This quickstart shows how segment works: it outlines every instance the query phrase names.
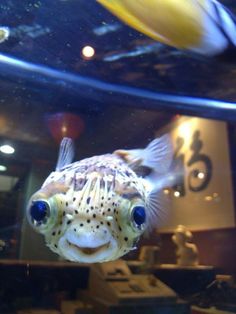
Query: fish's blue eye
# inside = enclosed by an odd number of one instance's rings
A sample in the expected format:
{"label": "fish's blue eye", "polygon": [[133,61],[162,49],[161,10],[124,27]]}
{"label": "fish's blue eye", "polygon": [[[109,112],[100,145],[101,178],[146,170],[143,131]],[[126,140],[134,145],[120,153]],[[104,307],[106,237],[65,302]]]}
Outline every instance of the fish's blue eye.
{"label": "fish's blue eye", "polygon": [[132,216],[133,220],[137,227],[140,227],[145,223],[146,219],[146,212],[144,207],[142,206],[135,206],[132,211]]}
{"label": "fish's blue eye", "polygon": [[43,221],[46,217],[49,211],[49,206],[47,202],[40,200],[36,201],[34,201],[30,209],[30,214],[33,220],[39,222]]}

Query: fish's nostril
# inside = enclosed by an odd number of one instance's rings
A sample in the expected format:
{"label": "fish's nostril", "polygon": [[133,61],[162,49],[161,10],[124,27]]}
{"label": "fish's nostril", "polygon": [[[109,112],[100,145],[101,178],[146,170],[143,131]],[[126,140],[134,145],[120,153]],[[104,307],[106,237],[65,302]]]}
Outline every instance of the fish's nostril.
{"label": "fish's nostril", "polygon": [[74,228],[74,232],[77,232],[77,230],[78,229]]}

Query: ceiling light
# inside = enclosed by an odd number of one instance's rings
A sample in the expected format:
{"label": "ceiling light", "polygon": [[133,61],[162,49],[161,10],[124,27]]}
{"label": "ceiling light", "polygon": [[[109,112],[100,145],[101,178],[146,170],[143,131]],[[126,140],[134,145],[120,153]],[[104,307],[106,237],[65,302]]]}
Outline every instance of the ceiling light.
{"label": "ceiling light", "polygon": [[179,191],[175,191],[174,194],[174,196],[178,198],[179,196],[180,198],[180,192]]}
{"label": "ceiling light", "polygon": [[0,146],[0,152],[4,153],[5,154],[12,154],[16,151],[15,150],[12,146],[8,145],[4,145]]}
{"label": "ceiling light", "polygon": [[0,165],[0,172],[3,172],[7,170],[7,167],[3,165]]}
{"label": "ceiling light", "polygon": [[90,46],[87,46],[83,47],[82,51],[82,55],[87,59],[90,59],[94,56],[95,52],[94,48]]}

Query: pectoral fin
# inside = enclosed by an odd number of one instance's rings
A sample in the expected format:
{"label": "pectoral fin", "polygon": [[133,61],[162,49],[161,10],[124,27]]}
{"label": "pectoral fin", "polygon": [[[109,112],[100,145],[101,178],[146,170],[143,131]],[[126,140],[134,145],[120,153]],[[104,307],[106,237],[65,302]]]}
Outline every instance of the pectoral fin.
{"label": "pectoral fin", "polygon": [[148,231],[150,231],[154,228],[156,227],[157,228],[163,225],[166,221],[168,217],[169,209],[169,204],[168,199],[164,197],[163,191],[158,189],[153,189],[148,195],[146,201],[147,216],[148,226]]}

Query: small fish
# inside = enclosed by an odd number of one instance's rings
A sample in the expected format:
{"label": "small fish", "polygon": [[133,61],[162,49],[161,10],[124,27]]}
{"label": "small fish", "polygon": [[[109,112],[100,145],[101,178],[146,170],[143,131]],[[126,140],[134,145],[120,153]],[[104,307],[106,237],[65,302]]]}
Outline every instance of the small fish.
{"label": "small fish", "polygon": [[232,12],[216,0],[141,0],[137,1],[131,0],[96,0],[101,4],[127,24],[135,29],[160,42],[173,47],[198,54],[210,57],[221,55],[232,57],[235,55],[236,39],[236,19]]}
{"label": "small fish", "polygon": [[[146,230],[157,225],[161,218],[162,206],[160,200],[160,191],[164,186],[156,179],[163,177],[168,173],[172,160],[173,153],[171,141],[169,135],[154,139],[145,149],[125,150],[118,150],[111,154],[96,156],[72,163],[74,155],[74,148],[73,141],[68,138],[64,138],[61,143],[56,170],[50,174],[40,189],[31,197],[27,209],[27,217],[30,224],[34,229],[45,236],[46,244],[53,252],[70,261],[90,263],[111,261],[117,259],[135,248],[138,239]],[[149,170],[142,177],[143,169]]]}

